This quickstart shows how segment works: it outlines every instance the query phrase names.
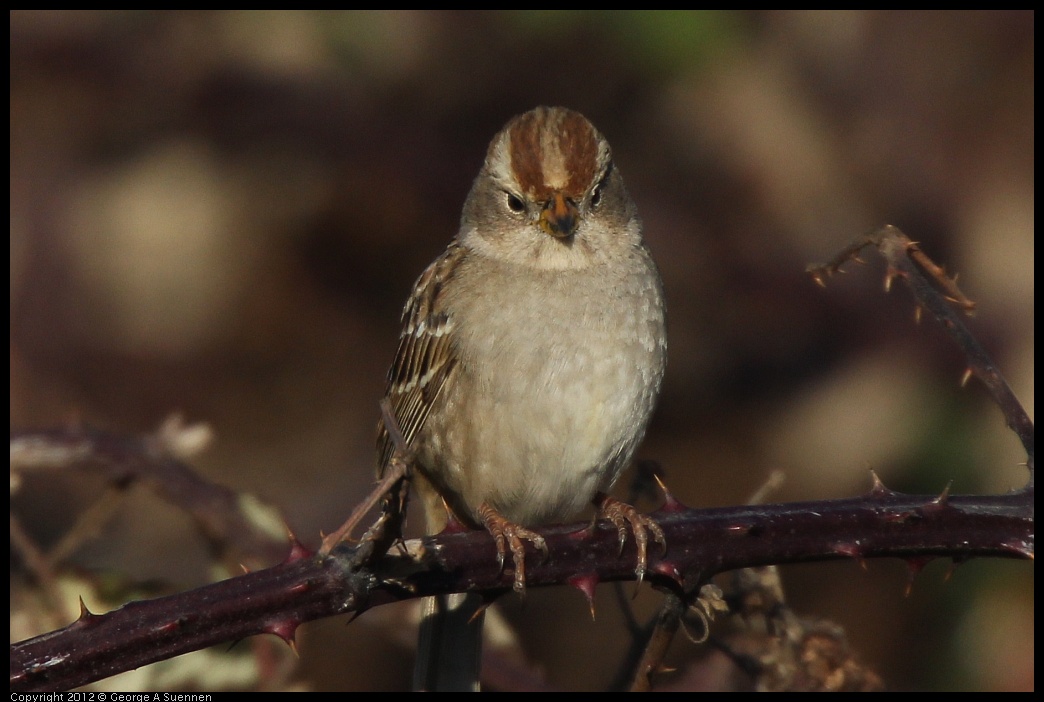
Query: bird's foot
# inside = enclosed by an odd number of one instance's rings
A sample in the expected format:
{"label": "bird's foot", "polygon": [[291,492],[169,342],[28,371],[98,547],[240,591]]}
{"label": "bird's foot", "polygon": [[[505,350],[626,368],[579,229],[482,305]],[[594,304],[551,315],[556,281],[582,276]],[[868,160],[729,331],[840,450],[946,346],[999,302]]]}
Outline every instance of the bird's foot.
{"label": "bird's foot", "polygon": [[513,559],[514,573],[513,589],[520,594],[524,594],[526,584],[525,567],[525,547],[523,539],[531,542],[546,558],[548,551],[544,538],[535,532],[509,521],[488,504],[483,503],[479,509],[479,515],[485,527],[495,539],[500,566],[503,570],[507,553],[510,550]]}

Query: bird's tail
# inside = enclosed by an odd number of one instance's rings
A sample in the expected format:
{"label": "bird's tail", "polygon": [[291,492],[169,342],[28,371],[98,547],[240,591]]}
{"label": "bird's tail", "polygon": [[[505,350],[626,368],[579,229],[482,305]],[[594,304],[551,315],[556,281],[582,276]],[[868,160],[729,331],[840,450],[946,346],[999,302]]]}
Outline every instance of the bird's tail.
{"label": "bird's tail", "polygon": [[485,604],[479,595],[472,592],[428,597],[424,603],[424,609],[420,625],[417,656],[415,663],[413,685],[415,690],[436,691],[479,691],[482,633]]}

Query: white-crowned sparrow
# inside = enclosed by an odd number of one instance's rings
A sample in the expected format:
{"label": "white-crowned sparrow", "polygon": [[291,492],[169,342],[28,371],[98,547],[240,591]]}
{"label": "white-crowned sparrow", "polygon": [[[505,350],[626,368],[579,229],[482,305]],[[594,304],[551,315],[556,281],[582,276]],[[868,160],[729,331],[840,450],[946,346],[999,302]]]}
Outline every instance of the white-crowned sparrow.
{"label": "white-crowned sparrow", "polygon": [[[445,252],[421,274],[404,308],[402,332],[387,391],[397,421],[417,460],[415,482],[424,504],[428,533],[438,533],[447,523],[447,506],[462,523],[488,529],[496,538],[501,557],[512,551],[516,589],[524,588],[524,538],[543,550],[543,539],[525,527],[570,519],[592,501],[622,529],[633,531],[639,546],[638,575],[644,573],[647,530],[662,542],[662,534],[654,522],[604,495],[630,460],[644,433],[660,389],[666,358],[665,308],[660,277],[643,239],[635,207],[611,158],[609,144],[582,114],[560,107],[539,107],[512,119],[492,140],[482,168],[466,200],[458,233]],[[445,622],[464,602],[460,597],[433,602],[433,617],[475,639],[482,623],[473,606],[450,625]],[[443,670],[450,663],[436,659],[421,663],[416,682],[427,689],[472,685]],[[462,633],[425,633],[422,623],[422,643],[477,665],[478,647],[463,654]],[[386,466],[392,448],[383,425],[378,442],[378,467]]]}

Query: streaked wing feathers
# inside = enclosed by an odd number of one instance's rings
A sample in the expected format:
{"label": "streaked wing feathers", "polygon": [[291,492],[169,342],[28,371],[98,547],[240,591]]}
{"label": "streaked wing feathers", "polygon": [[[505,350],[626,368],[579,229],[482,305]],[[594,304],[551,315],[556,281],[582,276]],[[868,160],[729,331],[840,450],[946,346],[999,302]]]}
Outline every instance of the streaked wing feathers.
{"label": "streaked wing feathers", "polygon": [[[403,329],[394,361],[389,373],[386,395],[390,398],[393,411],[407,445],[411,445],[424,424],[433,405],[455,368],[457,360],[453,346],[453,320],[444,308],[443,286],[465,255],[464,249],[454,241],[444,253],[425,270],[416,283],[403,312]],[[382,473],[390,458],[394,446],[382,420],[378,427],[378,475]]]}

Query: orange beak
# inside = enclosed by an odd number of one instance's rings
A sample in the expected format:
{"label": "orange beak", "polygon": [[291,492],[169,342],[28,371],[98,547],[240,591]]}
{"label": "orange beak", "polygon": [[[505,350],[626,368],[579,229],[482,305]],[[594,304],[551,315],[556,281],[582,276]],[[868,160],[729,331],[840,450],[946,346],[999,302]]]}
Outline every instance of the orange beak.
{"label": "orange beak", "polygon": [[556,192],[550,201],[546,203],[540,215],[539,223],[546,233],[558,239],[566,239],[574,233],[579,223],[579,210],[573,202],[560,193]]}

